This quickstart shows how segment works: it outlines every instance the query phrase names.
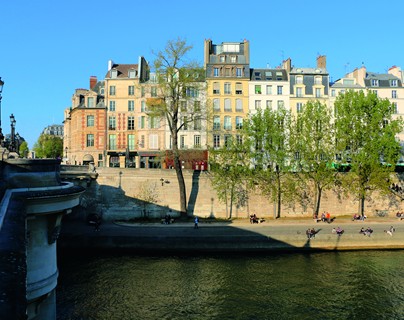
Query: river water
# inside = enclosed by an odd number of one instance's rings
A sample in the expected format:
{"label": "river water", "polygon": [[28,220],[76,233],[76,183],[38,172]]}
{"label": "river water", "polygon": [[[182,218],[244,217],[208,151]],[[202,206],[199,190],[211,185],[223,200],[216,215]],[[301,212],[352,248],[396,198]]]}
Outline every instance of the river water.
{"label": "river water", "polygon": [[404,251],[356,251],[306,254],[237,255],[153,256],[141,256],[122,253],[118,254],[83,254],[59,252],[59,282],[57,292],[57,312],[59,320],[76,319],[118,320],[127,319],[147,320],[176,319],[244,319],[300,319],[404,319]]}

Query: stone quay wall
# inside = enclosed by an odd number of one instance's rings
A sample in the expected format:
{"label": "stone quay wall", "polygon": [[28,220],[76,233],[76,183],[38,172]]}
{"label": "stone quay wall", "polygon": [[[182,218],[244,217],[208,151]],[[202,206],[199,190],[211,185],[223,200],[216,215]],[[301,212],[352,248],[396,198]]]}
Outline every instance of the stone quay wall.
{"label": "stone quay wall", "polygon": [[[105,168],[97,168],[98,178],[90,184],[82,197],[81,206],[85,208],[86,214],[94,212],[102,215],[104,221],[119,220],[130,220],[136,218],[161,218],[168,214],[174,217],[178,216],[180,207],[179,202],[178,184],[175,170],[159,169]],[[261,218],[273,218],[275,209],[273,202],[258,193],[249,194],[247,204],[237,207],[234,203],[232,212],[230,217],[230,205],[220,201],[211,183],[211,176],[209,172],[185,170],[184,175],[188,201],[188,216],[196,215],[202,218],[248,218],[252,213]],[[320,212],[327,211],[333,216],[351,215],[358,213],[359,203],[353,196],[344,197],[332,191],[327,191],[322,195]],[[374,194],[366,199],[365,208],[365,214],[370,217],[375,215],[380,210],[384,211],[391,217],[398,211],[404,211],[404,206],[400,198],[396,196],[383,197]],[[313,205],[304,205],[296,201],[282,204],[281,217],[312,217]]]}

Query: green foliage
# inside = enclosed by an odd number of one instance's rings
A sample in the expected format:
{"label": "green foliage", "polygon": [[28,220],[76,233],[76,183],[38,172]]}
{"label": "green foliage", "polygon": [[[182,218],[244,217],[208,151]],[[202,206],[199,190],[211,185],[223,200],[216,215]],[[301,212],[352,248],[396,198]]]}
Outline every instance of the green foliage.
{"label": "green foliage", "polygon": [[290,146],[294,153],[291,159],[292,167],[296,173],[297,182],[299,186],[298,190],[305,190],[305,192],[297,194],[305,200],[308,194],[313,196],[314,211],[315,215],[319,213],[321,197],[323,190],[332,188],[336,179],[338,174],[333,165],[335,154],[334,126],[331,111],[328,106],[317,101],[310,101],[304,105],[302,113],[300,113],[292,120]]}
{"label": "green foliage", "polygon": [[365,93],[361,91],[359,92],[348,91],[348,92],[337,97],[335,104],[336,116],[336,120],[335,124],[337,145],[336,149],[341,158],[341,162],[350,164],[349,182],[346,187],[351,191],[356,193],[361,201],[361,213],[363,213],[364,200],[367,194],[370,194],[374,190],[387,190],[389,186],[389,178],[400,156],[400,145],[395,136],[402,130],[402,119],[393,120],[392,117],[394,110],[392,105],[388,99],[379,99],[376,94],[369,92]]}
{"label": "green foliage", "polygon": [[277,206],[276,218],[280,218],[281,208],[281,200],[284,193],[284,187],[287,185],[285,180],[286,176],[290,171],[290,147],[288,143],[291,117],[290,112],[282,108],[276,111],[268,109],[263,110],[258,110],[256,114],[252,115],[249,120],[244,123],[243,127],[249,146],[246,150],[249,150],[249,157],[253,163],[254,169],[253,183],[256,184],[263,194],[270,196]]}
{"label": "green foliage", "polygon": [[19,153],[20,157],[27,157],[29,151],[28,144],[26,141],[23,141],[19,147]]}
{"label": "green foliage", "polygon": [[62,157],[63,153],[63,143],[62,139],[58,137],[53,135],[41,134],[37,141],[34,145],[33,149],[35,152],[37,158],[55,158]]}
{"label": "green foliage", "polygon": [[209,162],[210,162],[212,177],[212,184],[217,193],[219,200],[226,203],[226,209],[230,208],[230,212],[227,216],[232,219],[233,206],[234,204],[239,207],[246,205],[248,200],[247,181],[249,174],[249,164],[248,149],[247,151],[248,144],[243,143],[244,139],[238,141],[235,139],[229,139],[225,146],[217,150],[211,149]]}

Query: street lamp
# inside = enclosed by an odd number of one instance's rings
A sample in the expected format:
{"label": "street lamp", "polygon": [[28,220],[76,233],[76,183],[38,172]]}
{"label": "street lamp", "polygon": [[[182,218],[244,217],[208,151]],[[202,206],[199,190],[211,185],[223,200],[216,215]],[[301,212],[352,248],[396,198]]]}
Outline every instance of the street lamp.
{"label": "street lamp", "polygon": [[21,138],[18,132],[17,132],[15,136],[15,142],[16,142],[15,146],[16,146],[15,150],[18,154],[19,153],[20,141]]}
{"label": "street lamp", "polygon": [[67,156],[68,148],[66,145],[65,150],[65,156],[67,162]]}
{"label": "street lamp", "polygon": [[1,76],[0,79],[0,147],[4,146],[3,145],[4,135],[2,134],[1,121],[1,106],[2,94],[4,83],[5,82],[1,80]]}
{"label": "street lamp", "polygon": [[15,118],[13,114],[11,114],[10,117],[11,133],[11,137],[10,152],[14,152],[15,150],[15,128],[16,122]]}

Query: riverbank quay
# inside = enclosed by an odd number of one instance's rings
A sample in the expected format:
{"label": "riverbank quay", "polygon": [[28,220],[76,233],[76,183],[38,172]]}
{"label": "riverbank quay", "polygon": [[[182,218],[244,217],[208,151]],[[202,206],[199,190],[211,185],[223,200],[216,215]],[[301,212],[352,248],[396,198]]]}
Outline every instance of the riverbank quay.
{"label": "riverbank quay", "polygon": [[[370,218],[364,221],[353,221],[349,218],[337,218],[332,223],[320,222],[315,222],[311,219],[285,219],[269,220],[259,224],[251,224],[248,219],[240,219],[228,221],[200,221],[199,228],[195,230],[193,221],[179,221],[166,225],[159,222],[111,222],[103,223],[98,231],[92,226],[86,224],[82,221],[64,221],[58,243],[59,249],[84,250],[124,250],[141,253],[214,253],[227,252],[232,253],[321,251],[366,250],[376,249],[383,250],[404,249],[404,219],[384,218]],[[361,227],[370,228],[374,231],[370,236],[359,233]],[[310,240],[306,234],[306,230],[314,228],[317,233]],[[338,227],[344,230],[343,234],[339,235],[332,231]],[[393,226],[395,230],[391,236],[386,231]]]}

